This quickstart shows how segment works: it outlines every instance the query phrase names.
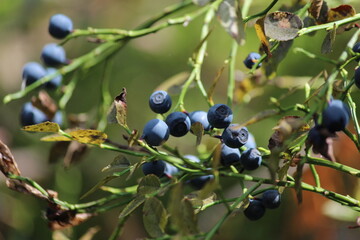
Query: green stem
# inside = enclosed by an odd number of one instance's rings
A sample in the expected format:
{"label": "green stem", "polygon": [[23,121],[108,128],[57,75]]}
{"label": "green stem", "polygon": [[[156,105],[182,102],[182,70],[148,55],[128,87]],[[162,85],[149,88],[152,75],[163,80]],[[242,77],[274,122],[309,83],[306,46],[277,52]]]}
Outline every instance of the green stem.
{"label": "green stem", "polygon": [[322,61],[325,62],[332,64],[336,66],[338,65],[338,62],[332,59],[321,56],[317,54],[315,54],[305,50],[306,49],[301,48],[297,48],[299,47],[293,49],[294,53],[302,53],[308,57],[313,59],[317,59]]}
{"label": "green stem", "polygon": [[311,164],[309,164],[309,166],[313,175],[315,182],[316,187],[321,187],[320,180],[320,178],[316,170],[315,165]]}
{"label": "green stem", "polygon": [[271,9],[278,1],[279,0],[273,0],[267,8],[262,11],[258,13],[244,18],[243,22],[245,23],[251,20],[256,18],[261,17],[267,14]]}
{"label": "green stem", "polygon": [[235,87],[235,70],[236,58],[238,47],[237,41],[233,40],[229,58],[229,74],[228,79],[227,98],[227,104],[230,108],[232,107],[234,91]]}

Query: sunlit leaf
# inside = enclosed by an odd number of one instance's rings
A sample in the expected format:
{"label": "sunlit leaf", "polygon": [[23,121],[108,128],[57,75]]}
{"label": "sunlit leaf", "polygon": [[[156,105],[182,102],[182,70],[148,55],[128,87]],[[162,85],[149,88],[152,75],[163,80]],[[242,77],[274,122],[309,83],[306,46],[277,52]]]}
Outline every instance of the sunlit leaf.
{"label": "sunlit leaf", "polygon": [[123,88],[121,93],[117,96],[115,97],[114,102],[116,110],[116,117],[118,124],[120,124],[122,126],[127,126],[126,117],[127,119],[127,104],[126,97],[127,91],[126,93],[126,88]]}
{"label": "sunlit leaf", "polygon": [[138,195],[128,204],[127,204],[120,214],[119,217],[119,218],[123,218],[127,216],[133,212],[135,210],[142,204],[144,203],[146,199],[144,195]]}
{"label": "sunlit leaf", "polygon": [[54,133],[59,131],[60,129],[59,125],[57,123],[46,121],[48,122],[45,122],[33,125],[32,125],[25,126],[21,129],[25,131],[36,132],[52,132]]}
{"label": "sunlit leaf", "polygon": [[151,194],[158,190],[160,187],[160,181],[158,177],[152,174],[150,174],[145,176],[141,179],[137,190],[138,194],[142,195],[146,195]]}
{"label": "sunlit leaf", "polygon": [[190,76],[189,72],[181,72],[169,78],[164,81],[157,87],[156,87],[155,91],[158,90],[162,90],[166,91],[171,95],[176,95],[180,93],[184,83],[188,78]]}
{"label": "sunlit leaf", "polygon": [[154,197],[153,197],[146,199],[146,200],[143,207],[143,220],[144,226],[147,232],[151,237],[155,238],[163,236],[165,232],[165,228],[167,224],[167,220],[168,218],[166,210],[163,205],[161,201]]}
{"label": "sunlit leaf", "polygon": [[6,144],[4,144],[0,139],[0,171],[6,176],[10,175],[8,174],[20,175],[20,170],[19,170],[16,162],[10,150]]}
{"label": "sunlit leaf", "polygon": [[102,143],[107,139],[107,135],[104,133],[98,130],[90,129],[81,129],[79,130],[71,131],[69,134],[71,135],[73,139],[81,143],[90,144],[94,144],[98,145]]}
{"label": "sunlit leaf", "polygon": [[291,40],[298,36],[298,31],[303,27],[303,23],[301,19],[293,13],[287,12],[276,12],[266,15],[264,22],[264,30],[266,36],[276,40],[282,41],[286,41]]}
{"label": "sunlit leaf", "polygon": [[267,54],[268,57],[271,57],[272,55],[270,49],[269,43],[267,38],[265,34],[264,25],[265,16],[257,20],[254,27],[255,27],[256,33],[261,43],[261,47],[263,51]]}
{"label": "sunlit leaf", "polygon": [[196,145],[199,145],[201,142],[202,137],[204,133],[204,129],[203,125],[199,122],[195,122],[195,123],[191,125],[191,131],[196,137]]}
{"label": "sunlit leaf", "polygon": [[120,168],[125,168],[130,166],[130,163],[128,159],[122,155],[120,155],[116,157],[115,158],[110,164],[106,166],[101,170],[102,172],[112,170],[116,170]]}

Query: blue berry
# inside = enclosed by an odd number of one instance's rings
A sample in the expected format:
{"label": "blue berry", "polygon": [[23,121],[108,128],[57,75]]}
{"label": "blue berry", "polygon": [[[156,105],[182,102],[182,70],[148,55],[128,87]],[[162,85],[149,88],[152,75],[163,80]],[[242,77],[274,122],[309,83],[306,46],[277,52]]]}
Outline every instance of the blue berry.
{"label": "blue berry", "polygon": [[244,146],[248,149],[251,148],[256,148],[257,146],[254,136],[249,132],[248,140]]}
{"label": "blue berry", "polygon": [[21,110],[20,119],[21,125],[24,126],[38,124],[47,121],[48,118],[47,117],[42,111],[37,108],[33,106],[31,102],[28,102],[24,104]]}
{"label": "blue berry", "polygon": [[153,174],[159,177],[161,177],[163,176],[165,172],[166,166],[165,162],[161,160],[156,160],[158,161],[153,161],[144,163],[142,166],[142,170],[145,176],[146,175]]}
{"label": "blue berry", "polygon": [[227,146],[224,144],[222,144],[221,148],[220,161],[223,166],[227,166],[239,164],[240,162],[240,156],[241,156],[240,152],[238,148],[231,148]]}
{"label": "blue berry", "polygon": [[25,64],[24,68],[23,66],[22,76],[25,86],[27,86],[42,78],[46,75],[46,71],[43,66],[36,62],[30,62],[26,64]]}
{"label": "blue berry", "polygon": [[55,14],[50,18],[49,27],[48,29],[51,36],[58,39],[63,39],[73,31],[73,24],[71,19],[65,15],[61,14]]}
{"label": "blue berry", "polygon": [[43,61],[46,65],[54,67],[68,63],[67,62],[67,60],[65,51],[63,47],[58,45],[54,43],[50,43],[50,44],[45,45],[43,49],[42,50],[41,57]]}
{"label": "blue berry", "polygon": [[353,49],[352,47],[353,52],[358,53],[360,53],[360,42],[357,42],[353,47]]}
{"label": "blue berry", "polygon": [[258,168],[261,165],[262,159],[261,153],[255,148],[250,148],[243,152],[240,159],[241,163],[246,170],[254,170]]}
{"label": "blue berry", "polygon": [[189,114],[189,119],[190,117],[191,124],[193,124],[197,122],[200,122],[203,126],[205,131],[209,131],[210,129],[210,124],[207,118],[207,112],[203,111],[194,111]]}
{"label": "blue berry", "polygon": [[327,129],[331,132],[340,131],[344,130],[349,121],[350,117],[350,110],[348,106],[343,102],[340,100],[331,100],[329,104],[324,110],[322,114],[322,122],[321,126],[325,127]]}
{"label": "blue berry", "polygon": [[180,112],[174,112],[170,114],[169,114],[166,119],[165,121],[169,128],[170,134],[171,135],[176,137],[180,137],[186,135],[186,133],[190,130],[191,124],[191,122],[187,114]]}
{"label": "blue berry", "polygon": [[264,216],[266,210],[261,200],[254,199],[250,199],[250,202],[248,206],[244,211],[244,215],[250,220],[254,221],[259,219]]}
{"label": "blue berry", "polygon": [[232,148],[238,148],[242,146],[246,143],[248,139],[249,133],[246,127],[241,127],[240,125],[236,124],[231,124],[223,131],[222,135],[222,139],[225,145]]}
{"label": "blue berry", "polygon": [[[247,68],[251,69],[256,62],[261,58],[261,55],[260,54],[255,52],[252,52],[248,54],[248,55],[243,62]],[[261,65],[261,62],[257,67],[258,69]]]}
{"label": "blue berry", "polygon": [[142,137],[149,145],[154,146],[159,146],[165,142],[169,137],[169,129],[167,125],[164,121],[157,119],[153,119],[148,122],[145,124]]}
{"label": "blue berry", "polygon": [[153,112],[162,114],[168,112],[172,105],[172,101],[170,97],[166,91],[157,91],[151,94],[149,101],[149,105],[151,109]]}
{"label": "blue berry", "polygon": [[51,121],[52,122],[59,124],[57,125],[62,125],[63,123],[63,116],[61,112],[62,111],[57,111]]}
{"label": "blue berry", "polygon": [[[56,89],[61,85],[62,81],[62,75],[58,75],[52,79],[48,82],[47,82],[43,85],[48,89],[52,89],[50,90]],[[49,75],[57,71],[55,68],[48,68],[46,69],[47,75]]]}
{"label": "blue berry", "polygon": [[360,89],[360,67],[358,67],[355,69],[354,80],[355,78],[355,83],[356,87]]}
{"label": "blue berry", "polygon": [[202,189],[205,185],[205,184],[215,178],[214,177],[213,175],[205,175],[203,176],[202,176],[191,179],[188,181],[186,182],[189,183],[194,189],[198,190]]}
{"label": "blue berry", "polygon": [[164,172],[166,176],[170,177],[176,175],[179,171],[180,170],[176,167],[166,162],[165,163],[166,165],[165,170]]}
{"label": "blue berry", "polygon": [[278,190],[266,190],[263,194],[262,198],[262,202],[265,208],[274,209],[279,207],[281,202],[281,196]]}
{"label": "blue berry", "polygon": [[322,129],[321,126],[317,125],[310,129],[310,130],[308,134],[307,142],[313,147],[313,152],[315,153],[319,153],[319,151],[321,148],[322,150],[324,146],[328,146],[327,145],[326,141],[327,135],[324,134]]}
{"label": "blue berry", "polygon": [[215,127],[216,128],[225,128],[229,126],[233,118],[232,110],[226,105],[224,104],[216,104],[210,108],[207,114],[207,118],[211,126]]}

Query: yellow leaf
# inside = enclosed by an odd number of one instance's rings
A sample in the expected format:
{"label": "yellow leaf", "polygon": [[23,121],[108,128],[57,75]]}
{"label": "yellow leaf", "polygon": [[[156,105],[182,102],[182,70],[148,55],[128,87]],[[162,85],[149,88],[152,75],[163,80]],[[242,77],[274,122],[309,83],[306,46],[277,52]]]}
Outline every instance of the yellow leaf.
{"label": "yellow leaf", "polygon": [[41,141],[50,142],[68,141],[71,141],[71,139],[67,137],[57,134],[52,134],[54,135],[49,135],[44,137],[40,139]]}
{"label": "yellow leaf", "polygon": [[107,139],[107,135],[104,133],[98,130],[88,129],[83,129],[79,130],[73,131],[69,133],[74,139],[75,140],[81,143],[90,144],[94,144],[98,145],[102,143]]}
{"label": "yellow leaf", "polygon": [[35,125],[31,125],[25,126],[21,129],[25,131],[36,132],[58,132],[60,129],[59,125],[56,123],[47,121],[47,122],[40,123]]}

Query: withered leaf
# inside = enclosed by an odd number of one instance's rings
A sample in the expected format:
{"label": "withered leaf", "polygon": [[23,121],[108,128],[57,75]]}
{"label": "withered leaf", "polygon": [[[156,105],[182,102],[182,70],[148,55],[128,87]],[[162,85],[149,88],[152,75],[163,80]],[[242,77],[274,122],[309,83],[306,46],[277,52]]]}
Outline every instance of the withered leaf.
{"label": "withered leaf", "polygon": [[10,174],[19,175],[21,174],[16,162],[10,150],[6,144],[4,144],[0,139],[0,171],[6,176],[8,176]]}
{"label": "withered leaf", "polygon": [[57,123],[53,122],[46,121],[46,122],[41,123],[33,125],[24,126],[22,129],[22,130],[32,132],[47,132],[54,133],[59,132],[60,128],[60,127]]}
{"label": "withered leaf", "polygon": [[320,14],[323,4],[324,1],[322,0],[312,0],[310,7],[308,10],[310,14],[313,18],[318,19],[320,16]]}
{"label": "withered leaf", "polygon": [[65,167],[69,167],[72,164],[81,161],[88,149],[88,146],[85,144],[78,142],[73,141],[73,142],[70,143],[67,149],[66,153],[64,157],[64,165]]}
{"label": "withered leaf", "polygon": [[7,187],[15,191],[22,193],[28,194],[44,200],[48,200],[48,196],[46,196],[37,189],[31,186],[23,181],[16,179],[6,179],[6,183]]}
{"label": "withered leaf", "polygon": [[38,95],[37,97],[32,97],[31,101],[33,106],[34,106],[44,112],[48,119],[53,119],[58,109],[53,99],[49,96],[47,92],[43,90],[41,90]]}
{"label": "withered leaf", "polygon": [[265,17],[262,17],[257,20],[254,27],[255,27],[256,32],[257,36],[259,39],[261,43],[261,47],[263,51],[267,54],[268,57],[271,57],[272,55],[270,49],[269,43],[265,34],[264,23]]}
{"label": "withered leaf", "polygon": [[59,230],[64,229],[70,227],[76,226],[80,224],[94,216],[96,215],[92,213],[78,213],[74,210],[62,209],[57,205],[54,206],[51,206],[47,209],[46,213],[46,217],[48,221],[49,228],[53,230]]}
{"label": "withered leaf", "polygon": [[[327,21],[330,22],[336,21],[354,16],[356,13],[355,9],[350,5],[341,5],[335,8],[331,8],[328,13],[328,17]],[[347,30],[348,30],[354,27],[355,26],[354,23],[349,23],[349,24],[342,26],[341,26],[337,29],[336,34],[340,34]]]}
{"label": "withered leaf", "polygon": [[73,138],[73,139],[81,143],[90,144],[94,144],[98,145],[102,143],[107,139],[107,135],[101,131],[92,129],[82,129],[78,130],[72,131],[69,133]]}
{"label": "withered leaf", "polygon": [[123,88],[121,93],[117,96],[115,97],[114,102],[116,110],[116,118],[118,123],[122,126],[127,126],[126,117],[127,119],[127,104],[126,97],[127,91],[126,93],[126,88]]}
{"label": "withered leaf", "polygon": [[288,12],[275,12],[270,14],[266,15],[264,22],[264,30],[266,36],[276,40],[282,41],[286,41],[291,40],[298,36],[298,31],[303,27],[303,23],[301,19],[296,15],[292,13]]}

